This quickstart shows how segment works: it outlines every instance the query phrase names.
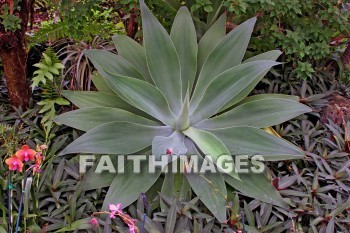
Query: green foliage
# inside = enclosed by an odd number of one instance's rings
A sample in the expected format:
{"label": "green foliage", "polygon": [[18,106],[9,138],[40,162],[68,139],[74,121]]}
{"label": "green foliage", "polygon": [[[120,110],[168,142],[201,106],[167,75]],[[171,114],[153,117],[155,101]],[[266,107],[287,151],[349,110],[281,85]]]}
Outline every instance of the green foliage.
{"label": "green foliage", "polygon": [[[267,133],[259,128],[269,127],[310,111],[308,107],[299,103],[295,97],[285,96],[257,96],[241,102],[253,89],[271,67],[280,64],[273,61],[280,55],[280,51],[271,51],[246,60],[242,63],[256,19],[249,19],[227,35],[222,33],[220,42],[209,52],[207,43],[212,44],[217,32],[225,29],[225,20],[218,20],[198,44],[195,28],[190,14],[186,7],[182,7],[178,12],[171,30],[170,36],[145,5],[141,2],[142,19],[144,38],[144,47],[125,36],[117,36],[113,38],[120,55],[100,50],[92,50],[85,52],[101,75],[98,81],[105,85],[98,85],[101,92],[81,94],[76,92],[67,92],[63,94],[81,109],[58,116],[55,121],[87,132],[71,144],[61,153],[131,154],[142,150],[152,145],[152,154],[159,158],[171,147],[173,155],[194,154],[201,155],[210,154],[218,167],[223,168],[216,161],[223,154],[239,155],[243,154],[252,156],[258,153],[271,161],[301,158],[304,152],[297,147]],[[166,179],[175,180],[174,186],[165,181],[162,190],[168,193],[174,188],[189,183],[195,193],[199,194],[201,200],[220,221],[226,221],[226,198],[227,192],[225,181],[242,192],[266,202],[285,207],[285,203],[264,175],[252,173],[240,175],[234,170],[226,174],[209,174],[201,175],[191,172],[171,178],[166,175]],[[140,174],[132,174],[132,166],[127,165],[124,174],[108,176],[91,173],[97,183],[90,183],[90,189],[103,184],[111,185],[103,205],[103,209],[110,203],[122,202],[125,207],[135,201],[139,194],[148,190],[160,177],[160,169],[154,174],[148,174],[148,168]],[[238,115],[243,116],[242,121],[234,122]],[[92,101],[87,100],[88,94],[94,94]],[[256,113],[254,106],[263,106]],[[103,101],[108,92],[108,101]],[[213,194],[212,189],[218,191]]]}
{"label": "green foliage", "polygon": [[[73,1],[61,0],[55,3],[48,4],[47,8],[54,12],[56,11],[60,13],[60,19],[55,18],[42,23],[39,30],[34,33],[29,39],[31,44],[40,43],[48,41],[56,41],[59,39],[66,38],[78,41],[90,42],[98,35],[102,38],[110,38],[111,35],[124,32],[124,27],[122,23],[115,24],[118,22],[118,16],[112,7],[108,7],[109,1],[96,0],[78,1]],[[103,6],[107,3],[107,7]]]}
{"label": "green foliage", "polygon": [[[24,143],[34,149],[36,145],[49,145],[48,153],[43,154],[46,158],[41,168],[44,173],[36,175],[27,179],[27,183],[23,182],[24,178],[24,173],[12,173],[12,204],[13,222],[16,223],[21,194],[24,193],[22,217],[20,221],[20,233],[29,230],[33,232],[41,232],[43,224],[48,221],[41,219],[48,216],[48,209],[42,209],[42,206],[52,208],[53,206],[45,204],[46,198],[51,196],[53,201],[58,197],[57,193],[46,186],[43,188],[43,183],[50,185],[52,177],[47,175],[47,171],[52,171],[57,169],[52,169],[53,160],[56,156],[57,152],[64,144],[71,132],[62,133],[62,129],[57,126],[53,127],[50,137],[46,137],[45,133],[40,124],[40,116],[38,106],[25,112],[19,109],[9,111],[4,108],[4,105],[0,105],[0,194],[2,198],[0,202],[0,218],[2,219],[0,227],[0,232],[7,232],[6,222],[8,224],[7,205],[8,197],[7,193],[9,185],[8,181],[9,177],[9,172],[5,163],[5,159],[13,155]],[[63,189],[69,187],[69,181],[67,185],[62,184]]]}
{"label": "green foliage", "polygon": [[297,77],[301,78],[305,78],[306,77],[311,78],[312,75],[315,71],[310,63],[306,62],[304,62],[298,61],[297,66],[295,70]]}
{"label": "green foliage", "polygon": [[235,1],[237,4],[226,9],[230,12],[234,13],[234,21],[236,22],[251,16],[258,14],[260,15],[255,32],[255,37],[252,38],[251,47],[255,52],[261,52],[276,48],[281,48],[284,52],[286,61],[291,62],[297,67],[298,76],[302,78],[309,78],[312,72],[313,61],[332,57],[332,54],[336,52],[337,46],[331,46],[332,38],[341,35],[348,35],[350,27],[348,20],[349,13],[341,1],[334,1],[322,0],[317,2],[310,0],[305,1],[293,0],[282,1],[274,0],[254,1],[256,0],[249,0],[245,1]]}
{"label": "green foliage", "polygon": [[249,7],[247,1],[243,0],[227,0],[223,2],[223,7],[229,11],[227,12],[229,12],[233,13],[238,14],[243,12],[244,14],[246,11],[247,7]]}
{"label": "green foliage", "polygon": [[44,115],[41,121],[45,128],[48,136],[50,130],[52,126],[52,121],[56,114],[56,106],[60,106],[69,105],[69,102],[60,96],[61,83],[61,79],[60,72],[64,67],[59,60],[57,55],[50,46],[42,55],[43,56],[40,62],[33,65],[39,69],[34,72],[34,76],[32,80],[32,89],[36,88],[40,86],[43,89],[41,94],[42,100],[36,104],[43,106],[39,112],[44,114]]}
{"label": "green foliage", "polygon": [[[255,54],[268,51],[272,49],[279,48],[284,52],[283,60],[291,63],[293,67],[297,67],[298,77],[304,79],[309,78],[314,73],[311,68],[316,68],[316,61],[324,59],[331,59],[335,53],[339,53],[339,46],[332,46],[332,39],[339,36],[344,37],[349,37],[350,25],[348,21],[349,15],[349,9],[346,4],[341,1],[331,0],[322,0],[316,2],[312,0],[288,0],[284,1],[278,0],[223,0],[219,1],[186,1],[186,5],[191,8],[196,19],[196,27],[199,38],[204,34],[200,31],[206,32],[217,16],[217,12],[226,11],[230,20],[229,23],[233,28],[248,18],[258,15],[258,19],[250,45],[250,50]],[[170,5],[176,9],[180,6],[175,4]],[[209,12],[209,6],[213,7]],[[181,1],[174,1],[178,3]]]}
{"label": "green foliage", "polygon": [[5,29],[5,31],[10,31],[14,32],[19,29],[21,28],[21,20],[18,16],[9,13],[10,9],[8,5],[6,4],[2,5],[2,6],[0,18],[2,19],[1,25],[2,24]]}
{"label": "green foliage", "polygon": [[40,62],[33,65],[34,66],[38,68],[40,68],[34,72],[34,76],[32,80],[32,90],[34,90],[34,88],[38,87],[40,82],[41,83],[46,84],[47,80],[54,82],[54,78],[55,79],[60,76],[60,70],[64,68],[64,67],[60,62],[56,54],[50,46],[42,55],[43,56]]}
{"label": "green foliage", "polygon": [[0,155],[7,154],[5,155],[10,156],[15,153],[15,152],[18,147],[19,139],[16,135],[15,131],[13,127],[5,124],[0,123]]}
{"label": "green foliage", "polygon": [[192,5],[191,10],[192,11],[194,11],[200,8],[203,8],[205,12],[209,12],[208,13],[213,11],[213,9],[212,4],[210,0],[195,0],[195,4]]}

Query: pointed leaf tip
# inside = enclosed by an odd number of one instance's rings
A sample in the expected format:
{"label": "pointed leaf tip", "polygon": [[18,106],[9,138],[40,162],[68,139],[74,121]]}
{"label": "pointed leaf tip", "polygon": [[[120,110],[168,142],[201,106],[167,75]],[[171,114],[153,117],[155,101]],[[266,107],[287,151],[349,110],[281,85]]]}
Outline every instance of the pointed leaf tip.
{"label": "pointed leaf tip", "polygon": [[182,94],[181,73],[180,63],[175,46],[166,30],[145,4],[141,4],[141,11],[143,31],[144,39],[143,39],[146,55],[147,65],[155,85],[160,89],[166,98],[172,111],[177,115],[181,109]]}

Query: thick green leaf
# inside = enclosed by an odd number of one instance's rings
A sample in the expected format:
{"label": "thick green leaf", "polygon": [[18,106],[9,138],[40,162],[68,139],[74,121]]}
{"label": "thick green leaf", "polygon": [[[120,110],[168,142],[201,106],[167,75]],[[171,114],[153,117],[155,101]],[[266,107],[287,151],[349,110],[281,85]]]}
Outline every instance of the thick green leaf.
{"label": "thick green leaf", "polygon": [[[110,186],[116,175],[116,173],[113,173],[107,170],[96,173],[96,169],[98,166],[100,161],[97,155],[93,165],[88,171],[84,174],[82,182],[83,182],[82,186],[83,190],[91,190],[98,189]],[[117,172],[117,168],[125,168],[128,164],[133,162],[130,160],[124,160],[118,161],[119,157],[117,156],[110,156],[110,161],[114,166]],[[151,151],[150,152],[148,147],[144,150],[133,153],[135,154],[150,155]],[[79,156],[83,156],[85,155],[81,155]]]}
{"label": "thick green leaf", "polygon": [[260,174],[254,173],[250,171],[249,173],[240,173],[240,181],[228,175],[224,175],[225,180],[229,185],[243,193],[245,195],[250,197],[255,198],[264,202],[270,203],[284,208],[288,208],[288,206],[283,200],[280,194],[272,184],[272,182],[268,180],[264,174]]}
{"label": "thick green leaf", "polygon": [[108,85],[104,78],[99,74],[96,74],[92,76],[92,81],[95,86],[99,92],[101,92],[115,95],[115,93]]}
{"label": "thick green leaf", "polygon": [[[172,165],[171,163],[169,167],[168,165],[168,172],[164,174],[164,180],[161,189],[161,193],[166,196],[170,198],[175,198],[176,196],[174,185],[175,181],[175,173],[174,175],[171,171]],[[160,201],[161,212],[165,212],[170,208],[168,208],[165,203],[161,198]]]}
{"label": "thick green leaf", "polygon": [[168,212],[168,214],[166,220],[165,229],[165,233],[173,233],[175,229],[175,225],[177,218],[177,209],[178,209],[176,201],[174,201],[171,206]]}
{"label": "thick green leaf", "polygon": [[156,181],[159,177],[161,173],[161,169],[156,169],[154,174],[149,173],[149,164],[148,160],[144,161],[140,161],[140,173],[135,173],[133,168],[135,164],[129,163],[126,165],[124,173],[116,175],[108,190],[107,194],[104,200],[102,210],[108,210],[108,205],[113,204],[122,203],[122,207],[124,208],[134,202],[138,198],[141,193],[145,193]]}
{"label": "thick green leaf", "polygon": [[186,94],[187,89],[191,90],[195,79],[196,74],[197,62],[197,55],[198,49],[196,32],[191,15],[187,8],[188,7],[181,7],[177,13],[171,31],[170,35],[172,40],[174,44],[179,58],[181,69],[182,91],[182,97],[184,98]]}
{"label": "thick green leaf", "polygon": [[244,211],[247,221],[250,226],[255,227],[256,223],[255,225],[255,218],[251,207],[247,205],[249,204],[246,203],[246,201],[244,201]]}
{"label": "thick green leaf", "polygon": [[92,227],[92,225],[88,222],[92,219],[89,217],[87,218],[81,219],[73,222],[67,226],[60,229],[54,232],[63,232],[79,230],[91,229]]}
{"label": "thick green leaf", "polygon": [[204,35],[208,29],[208,25],[201,21],[199,20],[201,19],[197,18],[199,17],[192,14],[193,15],[193,19],[196,30],[197,37],[197,41],[201,41],[200,40]]}
{"label": "thick green leaf", "polygon": [[[178,172],[173,174],[172,169],[173,164],[169,164],[168,169],[169,169],[167,173],[165,174],[163,184],[161,188],[161,193],[166,196],[171,198],[175,198],[180,201],[188,200],[188,199],[191,195],[191,188],[185,176],[181,173]],[[169,209],[166,204],[161,198],[160,201],[160,205],[162,212],[166,212]]]}
{"label": "thick green leaf", "polygon": [[204,63],[199,75],[197,83],[191,101],[191,105],[194,109],[198,105],[204,93],[204,91],[213,80],[223,72],[231,68],[240,64],[243,58],[247,48],[256,20],[255,17],[238,26],[222,39],[219,43],[213,50],[208,57]]}
{"label": "thick green leaf", "polygon": [[[228,104],[227,104],[221,109],[221,113],[218,114],[220,114],[223,112],[227,112],[227,111],[232,109],[240,105],[250,102],[258,100],[273,99],[281,99],[293,101],[298,102],[300,101],[300,97],[299,96],[291,95],[280,94],[276,94],[272,93],[274,94],[259,94],[247,97],[236,103],[236,101],[234,101],[234,103],[231,100]],[[231,104],[231,103],[231,102],[234,104],[232,105]]]}
{"label": "thick green leaf", "polygon": [[[246,88],[237,93],[236,97],[229,101],[222,109],[223,110],[227,109],[231,107],[237,103],[245,98],[255,87],[260,81],[269,71],[270,70],[267,70],[263,72]],[[243,63],[253,62],[256,61],[265,60],[276,61],[279,56],[281,55],[281,51],[277,50],[273,50],[268,52],[257,55],[244,61]]]}
{"label": "thick green leaf", "polygon": [[292,95],[278,94],[257,94],[259,95],[255,95],[247,97],[238,103],[236,104],[239,105],[250,102],[259,100],[272,99],[281,99],[288,100],[292,101],[299,102],[300,99],[299,96]]}
{"label": "thick green leaf", "polygon": [[6,233],[7,232],[3,226],[0,226],[0,233]]}
{"label": "thick green leaf", "polygon": [[123,100],[131,105],[134,105],[128,98],[124,96],[120,89],[116,88],[116,84],[111,81],[118,77],[127,77],[139,79],[143,79],[142,76],[136,69],[133,65],[119,55],[112,54],[112,53],[100,50],[90,50],[85,52],[86,55],[91,61],[100,74],[105,80],[108,86]]}
{"label": "thick green leaf", "polygon": [[[225,222],[226,218],[226,202],[227,192],[223,176],[219,173],[216,174],[207,172],[203,174],[196,173],[186,173],[186,177],[191,187],[196,194],[200,199],[213,214],[220,222]],[[188,139],[184,142],[188,150],[188,155],[198,155],[200,154],[195,147],[195,146],[191,140]],[[203,158],[198,164],[202,164]]]}
{"label": "thick green leaf", "polygon": [[79,108],[96,107],[101,107],[99,106],[106,107],[119,108],[124,109],[129,107],[130,105],[123,100],[118,96],[114,94],[105,93],[101,92],[89,91],[68,91],[64,90],[61,94]]}
{"label": "thick green leaf", "polygon": [[162,93],[159,89],[145,81],[140,80],[132,78],[120,76],[105,76],[107,81],[113,89],[117,90],[135,106],[141,110],[149,114],[155,118],[163,122],[164,124],[175,127],[176,125],[176,120],[174,115],[170,109],[167,101]]}
{"label": "thick green leaf", "polygon": [[[95,160],[94,166],[92,167],[84,174],[82,182],[83,182],[83,190],[92,190],[107,187],[109,187],[114,179],[116,175],[115,173],[112,173],[108,171],[103,171],[100,173],[96,173],[95,171],[98,164],[98,160]],[[114,168],[118,168],[118,156],[110,156],[111,161],[114,166]],[[125,160],[125,165],[127,165],[127,163]]]}
{"label": "thick green leaf", "polygon": [[259,75],[263,72],[270,69],[272,66],[280,64],[272,61],[256,61],[239,65],[226,71],[218,76],[215,80],[210,83],[205,92],[197,107],[193,111],[190,118],[192,125],[200,121],[208,118],[212,116],[218,112],[222,107],[232,99],[235,99],[235,97],[240,91],[244,90],[248,87],[250,87],[250,84],[260,77]]}
{"label": "thick green leaf", "polygon": [[208,13],[207,22],[208,25],[212,25],[216,20],[221,10],[222,6],[224,2],[223,0],[215,0],[217,1],[213,1],[212,4],[213,9],[212,11]]}
{"label": "thick green leaf", "polygon": [[187,93],[185,97],[181,112],[180,113],[177,121],[177,125],[176,128],[181,131],[189,127],[190,126],[189,111],[189,97],[190,95],[188,90],[187,89]]}
{"label": "thick green leaf", "polygon": [[224,36],[226,35],[226,30],[225,26],[226,20],[227,19],[226,14],[223,14],[209,29],[203,36],[200,41],[198,45],[198,55],[197,72],[199,73],[202,68],[205,61],[213,50]]}
{"label": "thick green leaf", "polygon": [[160,126],[161,124],[160,122],[156,122],[142,117],[121,109],[104,107],[93,107],[89,108],[85,108],[73,111],[68,112],[60,115],[55,118],[54,121],[83,131],[88,131],[98,126],[108,123],[120,121],[128,122],[145,125],[152,126]]}
{"label": "thick green leaf", "polygon": [[104,72],[107,72],[114,75],[131,77],[134,78],[144,80],[143,76],[142,75],[132,64],[122,57],[113,53],[104,50],[100,50],[92,49],[94,50],[89,50],[84,52],[85,55],[91,60],[95,67],[102,76],[104,76]]}
{"label": "thick green leaf", "polygon": [[181,72],[179,59],[174,45],[168,33],[157,20],[145,4],[143,0],[140,1],[144,39],[144,46],[146,50],[146,55],[148,67],[154,82],[164,94],[169,103],[171,110],[173,110],[176,115],[181,110],[182,96]]}
{"label": "thick green leaf", "polygon": [[[152,146],[152,155],[154,155],[157,160],[161,160],[160,156],[166,156],[168,160],[167,163],[170,163],[178,158],[178,155],[186,155],[187,149],[184,144],[185,135],[180,132],[176,131],[170,136],[166,137],[158,136],[153,139]],[[176,174],[172,174],[172,165],[169,164],[167,174],[165,174],[165,178],[164,183],[162,187],[162,193],[168,195],[176,195],[176,190],[179,186],[174,183],[177,181],[182,180],[181,175],[180,177]],[[166,206],[161,202],[161,206],[162,210],[166,210]],[[170,150],[172,154],[166,154]]]}
{"label": "thick green leaf", "polygon": [[117,50],[119,55],[121,56],[129,62],[134,65],[134,66],[144,77],[147,82],[152,83],[153,83],[153,81],[149,72],[147,65],[145,50],[140,44],[131,38],[125,35],[117,35],[113,36],[113,41]]}
{"label": "thick green leaf", "polygon": [[[87,91],[62,91],[62,95],[70,101],[79,108],[100,107],[106,107],[122,109],[136,114],[144,116],[145,113],[126,102],[117,95],[99,92]],[[151,116],[147,115],[147,119]]]}
{"label": "thick green leaf", "polygon": [[128,122],[115,122],[111,123],[108,123],[97,127],[87,132],[67,146],[61,153],[61,155],[75,153],[85,153],[108,154],[130,154],[144,149],[152,143],[152,139],[156,136],[168,136],[172,133],[172,129],[170,127],[162,126],[145,126]]}
{"label": "thick green leaf", "polygon": [[267,60],[276,61],[277,59],[282,53],[280,50],[273,50],[260,54],[257,55],[247,59],[243,62],[241,63],[246,63],[256,61],[263,60]]}
{"label": "thick green leaf", "polygon": [[181,7],[181,3],[179,1],[175,0],[162,0],[169,5],[169,7],[175,11],[176,11]]}
{"label": "thick green leaf", "polygon": [[254,127],[246,126],[239,126],[235,127],[226,128],[218,129],[213,129],[207,130],[221,140],[225,145],[229,151],[233,155],[262,155],[265,161],[273,161],[295,159],[301,159],[304,155],[304,151],[294,145],[283,139],[274,136],[260,129]]}
{"label": "thick green leaf", "polygon": [[[184,131],[182,132],[193,141],[205,155],[210,155],[215,163],[218,158],[223,155],[230,155],[230,153],[223,142],[217,137],[211,133],[207,131],[202,130],[192,127],[190,127]],[[233,170],[229,175],[239,179],[239,177],[234,168]],[[219,168],[221,168],[222,170],[221,164],[217,164]]]}
{"label": "thick green leaf", "polygon": [[252,101],[242,104],[231,110],[218,116],[202,121],[195,126],[201,128],[208,129],[225,128],[235,126],[240,126],[244,125],[249,126],[253,126],[259,128],[263,128],[268,127],[279,124],[305,113],[312,111],[312,109],[303,104],[290,100],[282,99],[265,99]]}

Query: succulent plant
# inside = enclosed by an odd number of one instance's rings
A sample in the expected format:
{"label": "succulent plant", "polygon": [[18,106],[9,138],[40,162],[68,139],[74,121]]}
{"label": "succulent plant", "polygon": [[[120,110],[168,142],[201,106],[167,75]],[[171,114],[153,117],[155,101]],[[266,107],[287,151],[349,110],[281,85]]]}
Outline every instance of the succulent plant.
{"label": "succulent plant", "polygon": [[[271,51],[243,60],[256,19],[253,18],[243,23],[226,35],[225,28],[226,16],[222,15],[198,42],[191,14],[185,6],[178,11],[169,35],[141,0],[141,7],[143,31],[143,46],[126,36],[118,35],[113,38],[119,55],[101,50],[90,50],[85,53],[90,59],[99,73],[93,80],[99,92],[87,92],[67,91],[62,94],[81,109],[60,115],[55,119],[58,122],[86,132],[62,151],[61,155],[76,153],[109,154],[114,155],[137,154],[150,150],[155,157],[167,154],[167,150],[176,155],[188,154],[211,155],[215,164],[220,168],[220,164],[215,162],[222,155],[229,155],[233,157],[237,155],[262,155],[266,161],[287,160],[302,158],[305,152],[296,146],[261,129],[284,122],[312,109],[300,103],[297,96],[264,94],[246,97],[270,69],[280,63],[275,62],[281,51]],[[233,170],[229,173],[179,174],[166,173],[163,178],[159,169],[155,174],[148,174],[148,164],[141,164],[146,168],[139,174],[133,174],[129,162],[123,174],[97,174],[90,170],[84,177],[84,189],[87,190],[110,186],[102,208],[107,208],[108,203],[120,202],[127,206],[137,199],[140,193],[147,191],[158,180],[163,181],[162,192],[180,197],[189,192],[191,188],[219,221],[226,221],[227,189],[225,182],[249,196],[282,207],[287,206],[277,191],[265,175],[256,173],[239,174]]]}

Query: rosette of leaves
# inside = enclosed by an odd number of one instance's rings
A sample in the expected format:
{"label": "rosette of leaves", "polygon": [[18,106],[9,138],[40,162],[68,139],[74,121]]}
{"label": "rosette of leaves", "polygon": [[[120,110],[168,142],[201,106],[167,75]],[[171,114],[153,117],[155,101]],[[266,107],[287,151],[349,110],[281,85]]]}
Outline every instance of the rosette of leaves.
{"label": "rosette of leaves", "polygon": [[[226,35],[225,28],[226,15],[222,15],[205,34],[198,43],[192,18],[187,8],[183,6],[178,12],[169,35],[142,1],[141,8],[144,39],[142,46],[128,37],[119,35],[113,38],[119,55],[101,50],[92,50],[85,52],[101,75],[93,78],[99,92],[66,91],[62,94],[81,109],[57,116],[57,122],[82,130],[87,132],[61,151],[61,155],[76,153],[109,154],[113,155],[138,154],[151,150],[152,154],[157,158],[171,148],[174,155],[193,154],[211,154],[214,164],[221,155],[262,155],[266,161],[287,160],[302,158],[305,151],[282,139],[271,135],[260,129],[283,122],[312,110],[299,102],[296,96],[266,94],[247,97],[257,84],[272,67],[280,64],[274,61],[280,56],[280,51],[272,51],[258,55],[243,61],[256,18],[248,20]],[[103,173],[97,175],[92,168],[84,177],[84,189],[88,190],[110,186],[103,205],[103,210],[111,203],[121,202],[126,207],[138,198],[139,194],[148,190],[158,179],[163,180],[162,193],[180,197],[189,193],[192,189],[219,221],[224,222],[226,218],[227,190],[226,183],[247,195],[278,206],[286,207],[285,203],[270,181],[262,174],[249,173],[245,174],[230,173],[178,174],[166,173],[163,178],[159,169],[153,174],[148,173],[148,163],[142,163],[141,173],[135,175],[132,170],[132,163],[125,163],[124,174]],[[118,156],[111,156],[115,163]],[[215,164],[220,168],[220,163]]]}

